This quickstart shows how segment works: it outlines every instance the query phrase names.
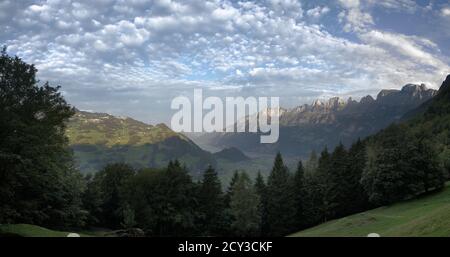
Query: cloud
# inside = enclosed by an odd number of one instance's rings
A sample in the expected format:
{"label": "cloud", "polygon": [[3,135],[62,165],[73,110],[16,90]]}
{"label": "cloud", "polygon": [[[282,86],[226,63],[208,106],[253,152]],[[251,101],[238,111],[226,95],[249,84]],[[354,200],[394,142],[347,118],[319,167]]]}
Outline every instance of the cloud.
{"label": "cloud", "polygon": [[306,14],[311,17],[316,18],[318,18],[326,14],[330,11],[330,8],[326,6],[322,7],[319,6],[308,10],[307,10]]}
{"label": "cloud", "polygon": [[437,47],[434,43],[428,40],[415,37],[407,36],[399,34],[394,34],[386,32],[377,31],[373,30],[360,36],[366,42],[371,44],[376,45],[386,46],[407,58],[409,58],[419,63],[433,67],[438,68],[442,67],[446,67],[446,64],[442,62],[439,58],[424,50],[424,46],[433,47]]}
{"label": "cloud", "polygon": [[343,6],[348,9],[357,8],[360,6],[360,1],[358,0],[339,0],[339,1],[342,5]]}
{"label": "cloud", "polygon": [[347,11],[343,11],[339,14],[339,18],[340,22],[346,21],[345,22],[344,31],[349,32],[353,31],[360,32],[365,30],[369,26],[374,24],[373,18],[372,17],[369,13],[361,11],[360,9],[356,8],[351,8]]}
{"label": "cloud", "polygon": [[367,3],[371,5],[378,6],[389,9],[399,11],[411,13],[415,12],[419,7],[419,6],[415,1],[411,0],[381,0],[383,1],[375,0],[367,0]]}
{"label": "cloud", "polygon": [[385,30],[376,27],[376,9],[411,13],[418,8],[409,1],[373,1],[341,0],[338,5],[332,2],[313,6],[293,0],[236,1],[216,0],[189,0],[185,1],[165,0],[110,0],[88,1],[59,0],[37,1],[5,1],[0,2],[0,29],[6,33],[0,34],[0,44],[6,44],[11,52],[38,66],[40,79],[62,85],[70,102],[81,108],[132,116],[145,120],[168,120],[170,116],[170,99],[180,94],[191,94],[193,88],[201,87],[212,94],[231,95],[280,95],[283,103],[300,104],[299,100],[326,95],[371,92],[384,87],[399,87],[408,82],[421,80],[437,87],[445,72],[449,71],[448,61],[442,55],[443,45],[426,37]]}
{"label": "cloud", "polygon": [[450,17],[450,7],[445,7],[441,9],[441,14],[446,17]]}
{"label": "cloud", "polygon": [[352,31],[358,32],[365,31],[369,27],[374,24],[373,18],[372,18],[371,14],[362,10],[359,0],[339,0],[339,2],[344,9],[344,10],[339,13],[338,17],[340,22],[344,24],[344,31],[349,32],[354,32]]}

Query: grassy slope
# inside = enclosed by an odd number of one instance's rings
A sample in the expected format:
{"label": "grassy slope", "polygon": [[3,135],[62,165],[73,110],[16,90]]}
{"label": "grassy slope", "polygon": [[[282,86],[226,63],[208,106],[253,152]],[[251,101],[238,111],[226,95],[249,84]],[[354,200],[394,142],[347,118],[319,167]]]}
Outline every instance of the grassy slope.
{"label": "grassy slope", "polygon": [[66,132],[69,139],[70,145],[103,145],[109,147],[116,145],[132,145],[136,146],[161,142],[170,137],[176,137],[188,141],[186,137],[173,131],[164,124],[159,124],[155,126],[146,124],[142,122],[129,118],[122,118],[103,113],[92,113],[79,111],[69,121]]}
{"label": "grassy slope", "polygon": [[194,172],[194,170],[202,170],[206,168],[208,164],[215,165],[214,157],[209,153],[202,150],[185,136],[175,132],[163,124],[154,125],[149,125],[130,118],[122,118],[103,113],[93,113],[78,111],[71,119],[68,124],[66,132],[71,146],[74,151],[74,155],[76,162],[80,171],[84,173],[96,172],[109,163],[118,162],[125,162],[137,168],[152,167],[162,167],[166,166],[169,160],[178,159]]}
{"label": "grassy slope", "polygon": [[[0,236],[3,235],[19,236],[26,237],[66,237],[70,232],[57,231],[48,229],[38,226],[27,224],[0,224]],[[80,234],[80,236],[84,237],[89,235],[84,234]]]}
{"label": "grassy slope", "polygon": [[366,236],[370,233],[377,233],[383,236],[450,236],[450,184],[447,185],[444,191],[421,197],[418,199],[410,200],[389,206],[382,207],[328,222],[296,233],[290,236]]}

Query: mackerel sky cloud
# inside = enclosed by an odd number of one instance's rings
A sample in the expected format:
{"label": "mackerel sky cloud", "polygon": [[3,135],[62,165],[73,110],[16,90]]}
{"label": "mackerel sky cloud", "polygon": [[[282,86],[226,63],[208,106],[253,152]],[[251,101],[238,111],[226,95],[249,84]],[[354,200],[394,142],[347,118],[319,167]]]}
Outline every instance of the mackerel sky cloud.
{"label": "mackerel sky cloud", "polygon": [[62,0],[30,1],[0,0],[0,44],[8,46],[8,53],[20,55],[24,60],[37,64],[40,80],[60,85],[70,103],[81,109],[98,111],[130,116],[148,122],[167,122],[171,116],[170,100],[177,95],[191,96],[194,88],[202,88],[206,94],[221,96],[280,96],[281,105],[288,107],[310,102],[314,99],[332,96],[355,97],[376,93],[380,88],[398,88],[407,83],[424,83],[437,89],[446,74],[450,73],[450,5],[448,1],[374,0],[304,1],[291,0],[223,1],[186,0],[182,1],[160,0],[114,0],[80,1]]}

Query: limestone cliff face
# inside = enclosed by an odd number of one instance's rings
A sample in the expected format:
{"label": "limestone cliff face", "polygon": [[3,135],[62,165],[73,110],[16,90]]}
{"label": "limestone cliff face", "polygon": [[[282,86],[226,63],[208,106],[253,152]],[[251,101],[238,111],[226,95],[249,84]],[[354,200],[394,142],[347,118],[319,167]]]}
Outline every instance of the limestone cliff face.
{"label": "limestone cliff face", "polygon": [[424,84],[419,85],[413,84],[409,84],[404,86],[401,90],[381,90],[375,99],[369,95],[364,97],[358,102],[349,97],[348,101],[338,97],[331,98],[326,101],[316,100],[310,105],[305,104],[286,111],[282,114],[281,124],[287,126],[293,126],[303,124],[331,124],[337,122],[340,115],[351,114],[363,114],[369,111],[372,112],[380,111],[381,109],[392,108],[399,109],[394,113],[401,113],[406,109],[417,106],[435,96],[437,91],[432,89],[428,89]]}
{"label": "limestone cliff face", "polygon": [[[381,90],[375,98],[369,95],[361,98],[359,102],[350,98],[346,100],[338,97],[334,97],[327,100],[316,100],[309,104],[301,105],[291,109],[282,109],[280,120],[280,138],[276,144],[260,144],[258,133],[224,133],[208,134],[202,142],[203,145],[210,145],[217,148],[236,147],[244,152],[253,153],[273,153],[280,151],[285,154],[300,155],[307,155],[312,149],[321,150],[326,146],[330,148],[339,143],[349,144],[359,137],[363,138],[384,128],[393,122],[397,122],[406,114],[434,97],[438,91],[432,89],[428,89],[425,85],[407,84],[400,90]],[[241,123],[248,121],[248,117],[242,119]]]}

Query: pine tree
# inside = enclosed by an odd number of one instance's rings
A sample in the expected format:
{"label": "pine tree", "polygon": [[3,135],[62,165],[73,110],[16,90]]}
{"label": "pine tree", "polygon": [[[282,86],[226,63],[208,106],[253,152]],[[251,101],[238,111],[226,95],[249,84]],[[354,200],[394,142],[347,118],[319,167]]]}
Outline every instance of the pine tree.
{"label": "pine tree", "polygon": [[328,151],[327,146],[321,153],[320,157],[317,162],[317,172],[323,174],[327,174],[330,169],[330,155]]}
{"label": "pine tree", "polygon": [[100,222],[98,225],[114,228],[120,228],[124,218],[123,215],[121,193],[122,188],[135,173],[134,169],[130,165],[120,163],[106,165],[102,170],[95,174],[94,180],[90,186],[91,189],[96,188],[100,197],[100,212],[97,218]]}
{"label": "pine tree", "polygon": [[258,207],[261,218],[260,228],[260,232],[259,234],[263,236],[266,235],[268,230],[267,225],[267,187],[265,183],[264,179],[260,172],[258,172],[257,175],[255,182],[255,189],[260,199],[259,207]]}
{"label": "pine tree", "polygon": [[304,207],[305,193],[304,171],[304,169],[301,159],[298,163],[296,172],[294,175],[294,188],[296,203],[296,225],[299,229],[300,228],[305,225],[304,216],[304,211],[305,205]]}
{"label": "pine tree", "polygon": [[327,184],[326,185],[325,201],[329,203],[330,209],[327,210],[328,218],[333,218],[347,213],[347,209],[349,203],[348,200],[351,196],[353,188],[349,183],[348,162],[347,152],[345,148],[341,142],[333,152],[330,157],[330,164],[328,172],[326,174],[327,179],[326,180]]}
{"label": "pine tree", "polygon": [[225,207],[224,198],[221,187],[221,184],[216,171],[210,166],[209,166],[207,170],[204,172],[203,179],[200,185],[198,198],[200,206],[201,218],[201,229],[204,234],[210,236],[217,236],[223,234],[225,229],[224,218]]}
{"label": "pine tree", "polygon": [[[336,202],[331,198],[333,197],[332,192],[335,187],[334,182],[331,178],[330,174],[331,170],[331,156],[326,147],[321,153],[320,157],[318,161],[317,171],[314,175],[314,189],[316,196],[314,196],[316,203],[315,209],[317,210],[318,217],[322,221],[326,221],[333,216],[333,211],[336,206]],[[322,197],[317,203],[318,197]]]}
{"label": "pine tree", "polygon": [[309,158],[307,162],[306,163],[305,167],[305,171],[311,173],[316,171],[317,170],[318,162],[318,158],[316,152],[313,150],[311,153]]}
{"label": "pine tree", "polygon": [[307,172],[304,177],[305,195],[303,202],[303,219],[306,225],[310,226],[316,224],[325,220],[324,213],[323,194],[325,190],[323,189],[324,183],[322,183],[322,179],[320,174]]}
{"label": "pine tree", "polygon": [[255,181],[255,187],[257,191],[257,193],[261,196],[265,195],[266,187],[266,185],[263,176],[262,176],[260,171],[258,171]]}
{"label": "pine tree", "polygon": [[268,179],[267,188],[267,222],[269,231],[269,235],[276,236],[283,236],[295,229],[294,225],[296,212],[296,205],[293,184],[293,179],[287,168],[284,164],[280,153],[278,153],[275,158],[274,165]]}
{"label": "pine tree", "polygon": [[227,188],[225,196],[225,202],[226,206],[230,206],[229,205],[233,191],[234,186],[236,183],[239,177],[239,172],[236,170],[235,170],[232,177],[230,182]]}
{"label": "pine tree", "polygon": [[234,192],[231,197],[231,201],[230,203],[231,209],[231,213],[233,216],[233,221],[231,225],[232,230],[234,231],[234,235],[239,236],[255,236],[259,234],[261,221],[260,220],[261,218],[259,210],[259,206],[260,200],[258,195],[248,176],[245,172],[242,172],[239,177],[234,186]]}
{"label": "pine tree", "polygon": [[349,187],[348,197],[347,201],[346,206],[348,213],[355,213],[364,210],[369,206],[368,199],[367,195],[361,183],[362,173],[363,173],[367,158],[365,144],[359,139],[350,147],[348,154],[348,173],[346,179],[350,186]]}
{"label": "pine tree", "polygon": [[155,223],[155,231],[156,235],[173,236],[192,235],[195,231],[195,219],[198,215],[198,204],[196,196],[197,188],[188,172],[187,168],[180,164],[178,160],[174,160],[176,161],[169,163],[166,171],[161,173],[161,176],[158,178],[154,195],[155,198],[150,206],[155,209],[155,215],[157,219]]}

